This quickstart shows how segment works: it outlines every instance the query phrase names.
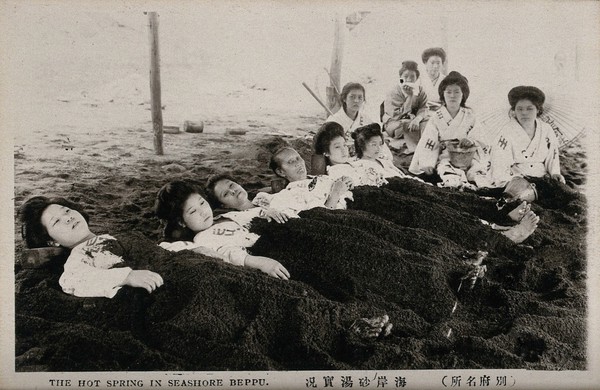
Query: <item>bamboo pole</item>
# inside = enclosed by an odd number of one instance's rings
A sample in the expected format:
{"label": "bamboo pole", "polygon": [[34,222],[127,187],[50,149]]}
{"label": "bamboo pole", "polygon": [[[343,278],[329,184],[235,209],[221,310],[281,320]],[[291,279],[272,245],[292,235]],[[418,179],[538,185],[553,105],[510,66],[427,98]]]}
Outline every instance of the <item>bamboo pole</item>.
{"label": "bamboo pole", "polygon": [[150,78],[151,100],[151,111],[153,127],[154,140],[154,150],[157,155],[164,155],[163,144],[163,123],[161,98],[160,65],[159,45],[158,32],[158,17],[156,12],[148,12],[149,26],[150,54]]}
{"label": "bamboo pole", "polygon": [[344,36],[344,21],[337,15],[335,20],[334,39],[330,70],[329,72],[331,85],[326,88],[327,101],[330,112],[335,112],[339,109],[340,105],[338,93],[336,91],[340,90],[342,60],[343,58]]}
{"label": "bamboo pole", "polygon": [[328,114],[329,115],[333,115],[332,111],[328,108],[310,88],[305,82],[302,82],[302,84],[308,91],[319,104],[325,109]]}

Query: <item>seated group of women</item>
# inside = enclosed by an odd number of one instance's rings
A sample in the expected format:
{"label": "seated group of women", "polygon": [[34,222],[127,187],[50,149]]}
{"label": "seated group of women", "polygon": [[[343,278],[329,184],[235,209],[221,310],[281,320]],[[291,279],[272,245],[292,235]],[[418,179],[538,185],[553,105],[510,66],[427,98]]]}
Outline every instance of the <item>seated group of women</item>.
{"label": "seated group of women", "polygon": [[[481,125],[477,122],[475,113],[466,104],[470,91],[467,78],[454,70],[444,77],[440,71],[447,56],[442,48],[430,48],[423,52],[422,59],[428,73],[421,78],[417,63],[413,61],[403,61],[399,74],[399,82],[387,96],[381,106],[381,119],[384,139],[379,158],[393,161],[387,142],[402,154],[413,154],[408,169],[409,173],[442,186],[476,188],[503,188],[514,177],[525,176],[542,177],[547,175],[561,182],[565,182],[560,170],[557,139],[551,127],[539,119],[543,112],[545,96],[541,90],[532,86],[517,86],[508,93],[510,123],[498,131],[494,139],[489,139]],[[363,113],[366,92],[364,87],[357,83],[347,83],[341,91],[342,108],[326,121],[335,122],[343,127],[347,141],[357,128],[374,122]],[[324,173],[325,169],[319,157],[322,153],[318,149],[313,157],[313,173]],[[355,152],[350,148],[351,156],[355,156]]]}

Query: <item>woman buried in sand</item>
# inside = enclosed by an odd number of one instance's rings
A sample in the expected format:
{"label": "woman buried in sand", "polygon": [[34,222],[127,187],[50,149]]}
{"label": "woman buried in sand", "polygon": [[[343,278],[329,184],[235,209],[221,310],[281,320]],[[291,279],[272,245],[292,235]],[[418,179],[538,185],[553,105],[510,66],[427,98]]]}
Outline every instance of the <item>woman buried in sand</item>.
{"label": "woman buried in sand", "polygon": [[[428,229],[450,238],[463,245],[470,246],[478,242],[496,242],[497,231],[483,227],[477,236],[470,237],[457,227],[462,224],[466,226],[482,226],[480,219],[454,209],[435,204],[425,204],[420,198],[409,196],[383,188],[362,187],[354,188],[351,176],[346,176],[336,179],[323,180],[323,176],[307,178],[304,160],[293,148],[282,148],[271,157],[271,167],[278,176],[285,178],[290,182],[282,192],[284,196],[278,197],[280,193],[274,196],[270,206],[280,209],[291,208],[298,212],[316,207],[323,207],[324,201],[331,195],[335,195],[336,199],[342,199],[352,194],[353,202],[349,204],[349,208],[371,212],[391,221],[404,226]],[[501,236],[504,236],[514,243],[522,243],[536,230],[539,219],[531,210],[525,209],[519,223],[501,232]],[[452,225],[437,222],[449,219],[453,221]],[[321,196],[312,193],[318,185]],[[332,184],[340,182],[344,184],[333,188]],[[336,208],[343,209],[345,205],[340,203]],[[308,202],[303,200],[310,197],[310,208]],[[473,229],[465,229],[469,232],[477,231]],[[327,189],[328,184],[332,189]]]}
{"label": "woman buried in sand", "polygon": [[159,274],[146,269],[135,269],[114,251],[116,238],[108,234],[96,235],[89,230],[87,214],[80,210],[78,206],[62,198],[48,198],[41,196],[36,196],[24,203],[20,211],[24,238],[28,247],[33,248],[52,246],[60,246],[72,250],[64,266],[64,271],[59,280],[59,284],[65,293],[82,297],[114,297],[123,286],[143,288],[151,292],[163,285],[163,279]]}
{"label": "woman buried in sand", "polygon": [[465,199],[466,194],[461,194],[460,198],[451,192],[435,189],[418,178],[405,174],[396,167],[381,160],[373,158],[381,141],[377,124],[368,125],[358,129],[353,135],[356,149],[362,155],[360,160],[349,161],[347,151],[344,147],[342,130],[334,124],[329,124],[321,127],[316,136],[317,145],[326,152],[328,174],[334,179],[341,176],[347,176],[351,178],[355,187],[363,185],[379,187],[385,185],[386,189],[391,189],[399,194],[403,194],[442,203],[478,216],[488,221],[503,224],[511,224],[519,221],[530,210],[531,205],[526,202],[512,205],[500,214],[497,209],[497,205],[494,200],[480,198],[473,193],[470,200]]}
{"label": "woman buried in sand", "polygon": [[[247,249],[255,243],[259,236],[252,233],[234,218],[230,219],[225,217],[215,223],[212,209],[201,189],[189,182],[181,181],[173,181],[163,186],[158,192],[155,208],[156,217],[166,222],[165,237],[167,241],[184,238],[191,241],[162,242],[160,246],[170,251],[195,250],[203,254],[219,258],[231,264],[257,269],[271,276],[281,279],[287,280],[290,276],[287,270],[276,260],[260,256],[254,256],[248,253]],[[173,237],[172,232],[177,231],[182,228],[186,231],[183,237]]]}
{"label": "woman buried in sand", "polygon": [[[350,83],[345,84],[339,97],[343,105],[335,114],[331,115],[327,118],[326,123],[338,123],[343,129],[347,140],[351,140],[351,135],[357,128],[375,122],[364,114],[363,110],[366,99],[366,94],[365,89],[360,83]],[[325,174],[325,163],[321,153],[317,149],[311,160],[311,168],[313,174]],[[381,150],[380,157],[386,159],[393,160],[392,154],[386,144]],[[353,143],[349,142],[347,145],[351,156],[355,155]]]}
{"label": "woman buried in sand", "polygon": [[[420,140],[408,170],[415,175],[431,176],[437,171],[442,181],[441,185],[451,187],[473,187],[472,182],[478,187],[489,187],[491,183],[487,175],[487,157],[484,151],[486,145],[480,140],[483,138],[479,131],[473,111],[465,105],[470,93],[467,79],[458,72],[453,71],[439,83],[439,95],[442,105],[431,117]],[[466,161],[451,161],[451,149],[456,149],[464,155],[473,156]]]}
{"label": "woman buried in sand", "polygon": [[541,121],[539,117],[543,112],[545,96],[541,90],[532,86],[519,86],[509,90],[508,99],[510,106],[510,123],[502,129],[492,144],[491,153],[491,170],[492,178],[496,187],[504,187],[514,176],[523,176],[542,177],[547,175],[564,184],[566,179],[561,175],[558,148],[558,142],[552,128],[546,123]]}

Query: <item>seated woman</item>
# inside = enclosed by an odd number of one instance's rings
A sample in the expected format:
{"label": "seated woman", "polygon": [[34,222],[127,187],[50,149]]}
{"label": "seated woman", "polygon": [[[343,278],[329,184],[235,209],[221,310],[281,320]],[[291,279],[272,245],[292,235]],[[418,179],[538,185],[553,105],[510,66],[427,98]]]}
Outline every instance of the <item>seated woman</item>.
{"label": "seated woman", "polygon": [[[284,158],[275,154],[271,160],[271,168],[279,175],[288,179],[290,183],[286,189],[288,193],[285,197],[277,198],[279,193],[274,196],[271,205],[278,201],[276,208],[282,209],[288,207],[300,211],[323,206],[328,194],[336,194],[335,199],[347,197],[350,189],[353,202],[348,203],[348,208],[372,212],[401,225],[416,228],[432,229],[437,233],[455,239],[463,245],[486,242],[493,247],[498,240],[493,229],[479,231],[479,237],[469,237],[456,228],[460,224],[481,226],[481,220],[477,218],[455,209],[432,204],[424,208],[420,198],[382,188],[357,187],[353,189],[354,184],[351,176],[343,176],[335,180],[331,179],[325,181],[323,176],[318,176],[311,179],[307,179],[305,164],[300,155],[292,148],[286,148]],[[519,223],[514,226],[501,231],[501,234],[514,243],[520,243],[527,239],[537,228],[539,218],[531,210],[526,209]],[[323,196],[311,196],[310,204],[304,200],[307,194],[318,187]],[[454,224],[440,223],[436,221],[452,220]],[[372,167],[377,167],[379,163],[369,162]],[[341,204],[334,208],[342,209],[346,207]],[[344,183],[334,188],[333,183]],[[369,124],[366,128],[373,127]]]}
{"label": "seated woman", "polygon": [[[442,181],[442,185],[452,187],[469,187],[472,182],[478,187],[487,187],[491,184],[487,174],[487,157],[484,151],[485,144],[481,141],[482,137],[478,129],[473,111],[465,105],[470,93],[467,79],[458,72],[453,71],[439,84],[439,95],[442,105],[429,120],[410,164],[409,170],[412,174],[431,176],[437,171]],[[473,158],[461,165],[451,160],[451,152],[449,148],[460,147]]]}
{"label": "seated woman", "polygon": [[406,145],[406,152],[409,154],[413,153],[418,143],[428,118],[428,109],[426,104],[428,99],[427,95],[421,87],[416,84],[420,74],[417,63],[413,61],[404,61],[399,72],[399,82],[388,95],[384,101],[384,115],[382,119],[383,124],[383,128],[390,137],[398,139],[403,137]]}
{"label": "seated woman", "polygon": [[510,123],[501,129],[491,147],[491,175],[495,187],[504,187],[514,176],[521,176],[542,177],[547,175],[564,184],[565,180],[561,174],[557,139],[550,125],[540,120],[539,116],[543,113],[543,107],[545,100],[545,94],[538,88],[531,86],[517,86],[509,91],[508,96],[510,107]]}
{"label": "seated woman", "polygon": [[[342,127],[346,135],[346,139],[350,139],[351,134],[358,128],[367,124],[375,122],[364,114],[363,110],[366,99],[366,94],[365,89],[361,84],[352,82],[345,84],[340,95],[342,106],[335,114],[328,116],[325,124],[330,123],[337,123]],[[325,174],[325,164],[321,152],[316,150],[311,160],[312,175]],[[393,156],[386,144],[382,149],[381,154],[381,158],[393,160]],[[350,142],[348,145],[351,157],[355,155],[353,144]]]}
{"label": "seated woman", "polygon": [[422,61],[426,68],[426,74],[422,77],[419,78],[421,84],[428,98],[427,105],[432,109],[436,109],[440,107],[442,102],[439,97],[438,88],[440,83],[446,75],[441,72],[444,67],[446,59],[446,54],[443,48],[437,47],[425,49],[421,56]]}
{"label": "seated woman", "polygon": [[[355,161],[349,161],[344,146],[343,131],[334,125],[322,128],[320,132],[316,135],[317,145],[324,150],[328,165],[328,174],[334,178],[342,176],[347,176],[351,178],[354,186],[366,185],[371,186],[381,186],[399,193],[443,203],[453,208],[459,209],[478,216],[484,220],[503,225],[519,222],[532,206],[526,201],[511,205],[499,212],[495,199],[484,199],[473,194],[468,201],[464,198],[469,195],[462,194],[458,197],[451,193],[433,188],[417,178],[405,174],[393,166],[386,166],[386,162],[368,158],[373,153],[381,142],[375,123],[358,129],[353,135],[356,150],[364,154],[362,159]],[[401,179],[414,179],[409,181]]]}
{"label": "seated woman", "polygon": [[[191,238],[192,242],[186,241],[164,242],[159,245],[165,249],[175,251],[200,248],[201,253],[220,258],[227,262],[235,265],[258,269],[271,276],[286,280],[290,277],[289,272],[276,260],[260,256],[254,256],[248,253],[246,249],[253,245],[259,237],[255,234],[250,233],[245,227],[234,219],[223,218],[221,222],[214,223],[212,209],[201,189],[192,183],[183,181],[173,181],[163,186],[158,192],[155,207],[156,216],[166,222],[165,235],[166,240],[172,241],[181,237],[174,237],[169,233],[182,228],[187,232],[182,237]],[[208,248],[211,252],[206,252],[201,248]]]}

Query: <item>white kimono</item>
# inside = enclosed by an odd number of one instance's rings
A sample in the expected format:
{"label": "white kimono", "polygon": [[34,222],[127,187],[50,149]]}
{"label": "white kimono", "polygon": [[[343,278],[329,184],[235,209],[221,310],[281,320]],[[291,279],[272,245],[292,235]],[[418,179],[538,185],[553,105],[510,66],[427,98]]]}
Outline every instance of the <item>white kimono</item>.
{"label": "white kimono", "polygon": [[328,175],[335,180],[343,176],[347,176],[351,178],[354,186],[368,185],[369,186],[380,186],[388,183],[384,176],[382,167],[375,164],[371,164],[366,160],[358,160],[346,163],[328,166]]}
{"label": "white kimono", "polygon": [[475,142],[478,146],[472,164],[463,177],[476,182],[480,186],[488,186],[487,173],[488,161],[487,152],[488,148],[482,140],[481,127],[476,126],[476,120],[473,111],[468,108],[462,107],[453,119],[446,107],[442,106],[431,116],[417,147],[409,168],[410,172],[417,175],[424,173],[423,167],[435,167],[443,180],[446,173],[454,175],[453,170],[463,171],[451,166],[448,149],[442,149],[442,142],[457,139],[467,138]]}
{"label": "white kimono", "polygon": [[74,247],[64,265],[64,271],[59,280],[59,284],[65,293],[81,297],[104,297],[111,298],[115,296],[132,270],[130,267],[125,267],[123,258],[114,254],[106,249],[110,242],[117,239],[107,234],[103,234],[94,237]]}
{"label": "white kimono", "polygon": [[430,78],[428,74],[423,74],[420,78],[419,76],[420,83],[427,96],[428,103],[431,102],[441,104],[438,90],[440,82],[447,76],[440,73],[434,84]]}
{"label": "white kimono", "polygon": [[194,238],[193,242],[182,241],[172,242],[171,243],[163,242],[159,244],[162,248],[175,252],[183,250],[189,250],[200,247],[210,248],[223,256],[223,260],[228,263],[239,266],[244,266],[246,256],[248,255],[246,248],[251,247],[259,238],[258,234],[251,233],[245,227],[234,221],[223,218],[223,222],[216,223],[207,229],[197,233]]}
{"label": "white kimono", "polygon": [[512,118],[509,124],[502,128],[491,147],[491,174],[495,187],[503,187],[510,181],[513,176],[527,176],[542,177],[548,174],[560,174],[560,168],[558,146],[558,141],[550,125],[537,119],[535,120],[536,128],[533,138],[531,140],[516,119]]}
{"label": "white kimono", "polygon": [[[341,125],[344,129],[346,141],[346,146],[348,146],[351,156],[355,156],[354,143],[351,135],[357,128],[376,122],[364,114],[363,110],[360,110],[354,120],[347,116],[342,106],[335,114],[331,115],[327,118],[326,122],[335,122]],[[381,149],[381,153],[379,157],[391,160],[393,160],[392,154],[385,142]]]}
{"label": "white kimono", "polygon": [[[334,180],[328,176],[324,175],[320,175],[289,183],[283,190],[273,195],[268,206],[284,212],[290,212],[296,215],[301,211],[317,207],[325,207],[325,203],[329,198]],[[342,196],[335,208],[340,209],[346,208],[345,198]]]}

